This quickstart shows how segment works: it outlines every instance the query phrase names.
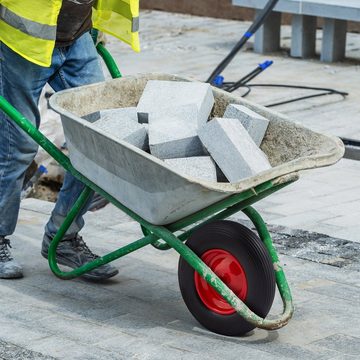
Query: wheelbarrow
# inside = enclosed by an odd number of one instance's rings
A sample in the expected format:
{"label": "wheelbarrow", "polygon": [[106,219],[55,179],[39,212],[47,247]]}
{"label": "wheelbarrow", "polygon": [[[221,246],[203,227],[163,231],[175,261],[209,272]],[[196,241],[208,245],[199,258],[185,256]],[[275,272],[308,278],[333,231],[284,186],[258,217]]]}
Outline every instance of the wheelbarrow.
{"label": "wheelbarrow", "polygon": [[[251,205],[299,179],[299,170],[322,167],[336,163],[344,155],[344,146],[338,138],[319,134],[287,120],[284,116],[213,87],[215,101],[212,116],[221,117],[229,103],[244,105],[269,119],[270,123],[261,147],[268,157],[272,168],[257,175],[234,183],[209,182],[185,176],[172,169],[164,162],[145,152],[98,129],[85,116],[106,109],[136,106],[148,80],[192,81],[178,76],[162,74],[146,74],[122,78],[110,56],[105,53],[105,60],[113,76],[119,78],[101,83],[63,91],[51,96],[50,105],[61,117],[69,153],[68,158],[25,118],[4,99],[0,97],[0,108],[67,170],[86,185],[52,242],[49,251],[49,264],[53,274],[62,279],[72,279],[150,244],[158,250],[173,249],[179,253],[178,278],[182,297],[189,310],[202,325],[213,332],[233,336],[242,335],[256,327],[271,330],[279,329],[288,323],[294,310],[290,289],[267,227],[260,215]],[[60,270],[56,260],[56,248],[66,232],[93,192],[97,192],[140,224],[144,237],[69,272]],[[276,284],[283,302],[283,312],[270,320],[267,316],[273,303]],[[225,220],[240,210],[250,219],[256,228],[256,233],[239,223]]]}

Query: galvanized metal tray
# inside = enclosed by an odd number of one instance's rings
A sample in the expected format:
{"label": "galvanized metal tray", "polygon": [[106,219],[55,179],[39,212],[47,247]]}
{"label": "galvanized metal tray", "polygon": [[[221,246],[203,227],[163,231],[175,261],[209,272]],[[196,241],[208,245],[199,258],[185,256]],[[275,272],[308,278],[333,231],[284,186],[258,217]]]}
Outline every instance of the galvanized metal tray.
{"label": "galvanized metal tray", "polygon": [[115,108],[136,106],[148,80],[194,81],[180,76],[161,74],[143,74],[135,76],[129,76],[105,82],[63,91],[52,96],[50,100],[51,107],[60,114],[72,164],[76,169],[127,207],[154,225],[163,225],[172,223],[236,193],[240,193],[270,180],[276,183],[287,181],[289,177],[297,177],[297,171],[331,165],[335,163],[344,155],[344,147],[340,139],[314,132],[289,120],[283,115],[213,87],[215,101],[212,116],[221,117],[229,103],[241,104],[270,119],[270,124],[260,148],[268,155],[272,168],[253,177],[247,178],[235,183],[212,183],[182,175],[167,166],[164,162],[145,152],[98,129],[82,117],[100,110]]}

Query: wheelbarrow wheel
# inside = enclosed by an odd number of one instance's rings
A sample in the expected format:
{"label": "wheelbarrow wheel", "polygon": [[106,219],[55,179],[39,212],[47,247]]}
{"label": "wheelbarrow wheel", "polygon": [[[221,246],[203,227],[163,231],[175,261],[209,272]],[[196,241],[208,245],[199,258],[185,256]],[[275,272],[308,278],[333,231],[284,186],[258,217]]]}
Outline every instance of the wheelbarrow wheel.
{"label": "wheelbarrow wheel", "polygon": [[[205,262],[248,307],[259,316],[266,317],[273,303],[275,292],[275,276],[273,266],[269,255],[263,243],[255,233],[246,227],[238,223],[230,221],[215,221],[201,227],[191,235],[186,244],[191,249]],[[180,256],[178,272],[179,285],[185,304],[196,319],[206,328],[213,332],[230,336],[240,336],[250,331],[255,327],[244,319],[228,304],[226,300],[213,289],[184,259]]]}

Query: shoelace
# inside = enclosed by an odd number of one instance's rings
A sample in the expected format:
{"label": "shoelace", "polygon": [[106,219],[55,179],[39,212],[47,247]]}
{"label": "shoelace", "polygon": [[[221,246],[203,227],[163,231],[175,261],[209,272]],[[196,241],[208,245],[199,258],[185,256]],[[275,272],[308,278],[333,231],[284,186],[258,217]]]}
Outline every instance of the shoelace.
{"label": "shoelace", "polygon": [[77,235],[74,239],[71,240],[72,246],[78,250],[79,251],[83,252],[86,256],[90,258],[95,259],[99,258],[99,256],[95,254],[91,251],[87,245],[83,240],[81,236]]}
{"label": "shoelace", "polygon": [[0,239],[0,262],[5,262],[13,260],[13,259],[10,252],[8,248],[9,246],[11,249],[10,240],[6,239]]}

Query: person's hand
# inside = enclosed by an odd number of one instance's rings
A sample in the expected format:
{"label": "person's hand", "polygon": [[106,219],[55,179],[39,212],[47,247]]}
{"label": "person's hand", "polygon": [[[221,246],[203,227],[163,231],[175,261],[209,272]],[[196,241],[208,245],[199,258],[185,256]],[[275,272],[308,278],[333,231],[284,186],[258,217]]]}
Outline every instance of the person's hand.
{"label": "person's hand", "polygon": [[96,44],[97,46],[100,42],[101,43],[104,45],[106,45],[107,39],[105,33],[104,33],[100,31],[98,33]]}
{"label": "person's hand", "polygon": [[96,29],[91,29],[91,35],[93,39],[95,46],[96,46],[100,43],[104,45],[106,45],[107,39],[106,41],[106,36],[103,32],[99,31]]}

